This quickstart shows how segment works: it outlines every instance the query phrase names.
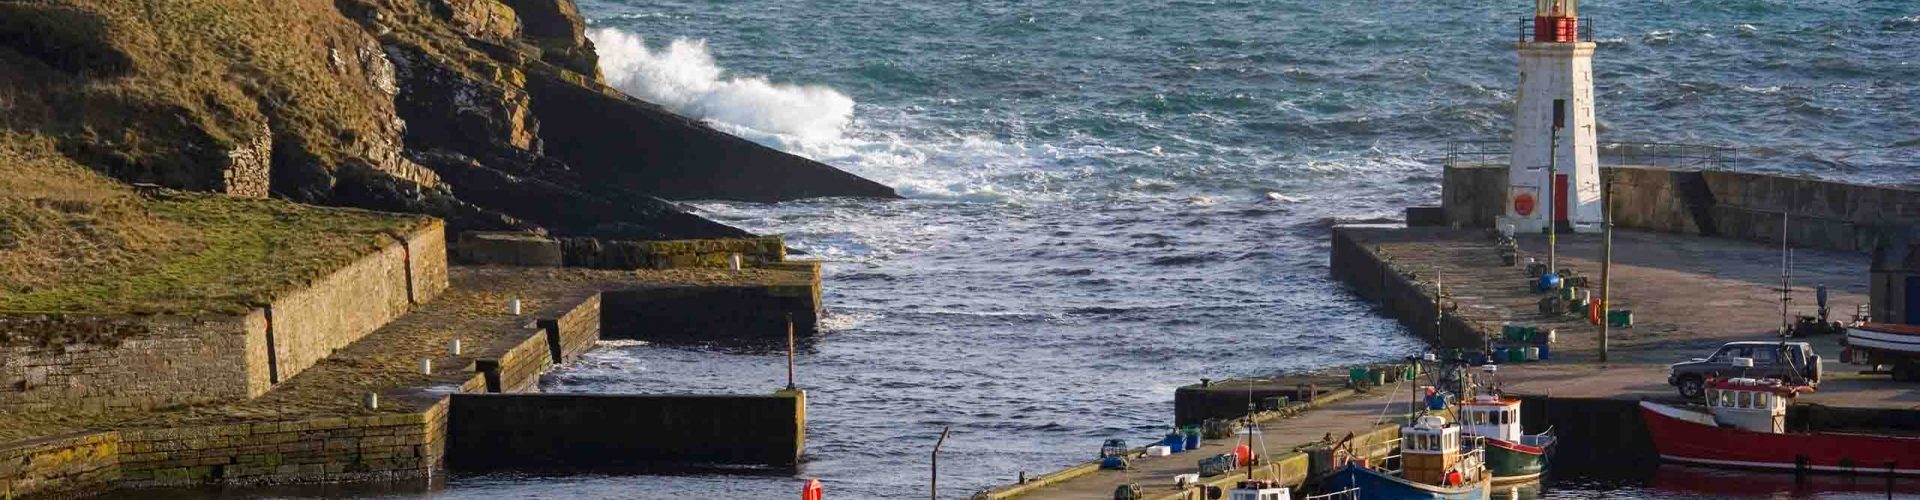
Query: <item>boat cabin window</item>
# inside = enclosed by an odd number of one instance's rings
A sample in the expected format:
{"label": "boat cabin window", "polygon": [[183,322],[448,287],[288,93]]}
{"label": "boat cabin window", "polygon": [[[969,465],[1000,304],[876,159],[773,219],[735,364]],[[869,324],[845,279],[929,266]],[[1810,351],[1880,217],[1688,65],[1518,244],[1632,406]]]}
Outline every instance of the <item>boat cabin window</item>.
{"label": "boat cabin window", "polygon": [[1771,404],[1772,394],[1768,393],[1756,393],[1755,396],[1754,408],[1763,409],[1771,409]]}
{"label": "boat cabin window", "polygon": [[1476,409],[1470,412],[1470,416],[1473,425],[1484,425],[1488,424],[1488,417],[1485,411]]}
{"label": "boat cabin window", "polygon": [[1718,406],[1723,407],[1734,407],[1734,391],[1723,391],[1725,390],[1719,392],[1719,401]]}
{"label": "boat cabin window", "polygon": [[1748,409],[1753,408],[1752,392],[1740,391],[1735,394],[1737,394],[1737,407],[1743,409]]}

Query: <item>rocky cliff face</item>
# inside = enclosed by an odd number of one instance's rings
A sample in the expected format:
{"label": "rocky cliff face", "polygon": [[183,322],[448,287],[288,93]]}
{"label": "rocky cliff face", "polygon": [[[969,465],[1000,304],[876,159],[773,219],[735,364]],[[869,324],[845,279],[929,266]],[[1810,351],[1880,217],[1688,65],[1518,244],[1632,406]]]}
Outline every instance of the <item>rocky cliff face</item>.
{"label": "rocky cliff face", "polygon": [[721,133],[601,85],[597,57],[571,0],[0,0],[0,129],[50,140],[67,157],[120,180],[252,197],[274,196],[306,202],[425,213],[447,218],[454,229],[545,229],[554,233],[629,238],[722,237],[745,233],[689,214],[664,199],[718,199],[774,201],[823,196],[893,197],[891,189],[844,172]]}

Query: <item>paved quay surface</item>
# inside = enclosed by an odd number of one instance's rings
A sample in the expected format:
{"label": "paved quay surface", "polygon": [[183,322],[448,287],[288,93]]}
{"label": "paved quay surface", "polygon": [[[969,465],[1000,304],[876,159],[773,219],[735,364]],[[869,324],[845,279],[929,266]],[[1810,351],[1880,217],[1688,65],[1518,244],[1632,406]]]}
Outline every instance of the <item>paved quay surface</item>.
{"label": "paved quay surface", "polygon": [[[1270,458],[1288,455],[1303,445],[1322,442],[1329,435],[1336,441],[1350,432],[1363,432],[1384,423],[1386,419],[1406,413],[1409,392],[1377,390],[1369,393],[1359,393],[1321,407],[1314,408],[1293,417],[1270,420],[1260,424],[1255,450]],[[1243,434],[1233,439],[1205,440],[1199,449],[1163,457],[1133,458],[1129,471],[1102,470],[1017,495],[1022,499],[1073,499],[1112,498],[1115,489],[1129,482],[1139,483],[1146,498],[1155,498],[1180,493],[1173,486],[1173,476],[1197,472],[1199,459],[1231,452],[1237,446],[1246,442]],[[1399,403],[1390,406],[1396,395]],[[1098,449],[1088,449],[1089,457]]]}
{"label": "paved quay surface", "polygon": [[[1497,335],[1503,322],[1558,330],[1549,362],[1506,364],[1498,378],[1508,393],[1576,397],[1678,400],[1677,392],[1666,384],[1667,364],[1707,356],[1722,343],[1743,340],[1775,340],[1780,322],[1780,247],[1729,239],[1626,230],[1615,231],[1612,279],[1614,308],[1634,311],[1634,328],[1610,330],[1609,362],[1598,362],[1598,329],[1580,316],[1550,318],[1538,311],[1539,295],[1527,291],[1524,266],[1504,267],[1486,231],[1437,228],[1344,228],[1368,248],[1431,289],[1436,274],[1445,286],[1448,301],[1459,304],[1456,312]],[[1793,257],[1791,314],[1814,314],[1814,285],[1827,284],[1833,317],[1843,321],[1852,317],[1855,305],[1867,303],[1869,258],[1866,254],[1795,248]],[[1842,407],[1920,409],[1920,384],[1894,383],[1887,375],[1860,375],[1861,366],[1839,363],[1839,336],[1820,336],[1794,340],[1811,342],[1822,359],[1824,378],[1818,392],[1800,397],[1800,402]],[[1602,238],[1599,234],[1565,234],[1558,237],[1558,265],[1599,284]],[[1522,257],[1547,261],[1547,237],[1527,234],[1519,239]]]}

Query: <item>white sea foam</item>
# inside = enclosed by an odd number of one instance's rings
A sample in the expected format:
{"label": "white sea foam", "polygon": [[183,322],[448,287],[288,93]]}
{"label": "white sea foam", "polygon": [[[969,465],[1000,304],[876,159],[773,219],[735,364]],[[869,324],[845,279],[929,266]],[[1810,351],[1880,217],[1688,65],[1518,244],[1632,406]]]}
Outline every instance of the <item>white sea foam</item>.
{"label": "white sea foam", "polygon": [[895,188],[908,197],[973,201],[1007,201],[1018,190],[1001,179],[1031,170],[1051,160],[1075,154],[1048,145],[1030,146],[974,136],[952,136],[929,142],[909,141],[893,131],[915,128],[911,115],[886,116],[881,126],[863,127],[854,122],[855,100],[825,86],[775,83],[763,77],[731,74],[717,63],[704,40],[675,39],[660,47],[650,47],[643,38],[611,27],[588,31],[600,56],[601,67],[609,84],[629,94],[705,122],[719,130],[781,150],[838,166]]}
{"label": "white sea foam", "polygon": [[830,140],[839,137],[852,117],[854,101],[850,98],[827,87],[777,84],[761,77],[731,76],[715,62],[704,40],[676,39],[657,51],[648,47],[642,37],[611,28],[590,30],[589,35],[601,57],[602,68],[609,84],[637,97],[659,104],[687,116],[729,124],[760,132],[796,137],[806,140]]}

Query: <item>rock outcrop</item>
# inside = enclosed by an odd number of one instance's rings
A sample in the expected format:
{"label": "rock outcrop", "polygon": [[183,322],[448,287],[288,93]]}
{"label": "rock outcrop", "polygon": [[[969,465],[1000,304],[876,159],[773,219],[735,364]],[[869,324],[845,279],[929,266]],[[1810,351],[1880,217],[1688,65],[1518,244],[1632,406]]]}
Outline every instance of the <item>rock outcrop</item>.
{"label": "rock outcrop", "polygon": [[776,201],[825,196],[895,197],[893,190],[829,166],[766,148],[621,94],[602,84],[597,56],[573,0],[49,0],[0,0],[0,130],[49,140],[68,158],[122,181],[228,194],[431,214],[449,220],[449,230],[525,230],[628,239],[729,237],[745,232],[699,218],[666,199]]}

